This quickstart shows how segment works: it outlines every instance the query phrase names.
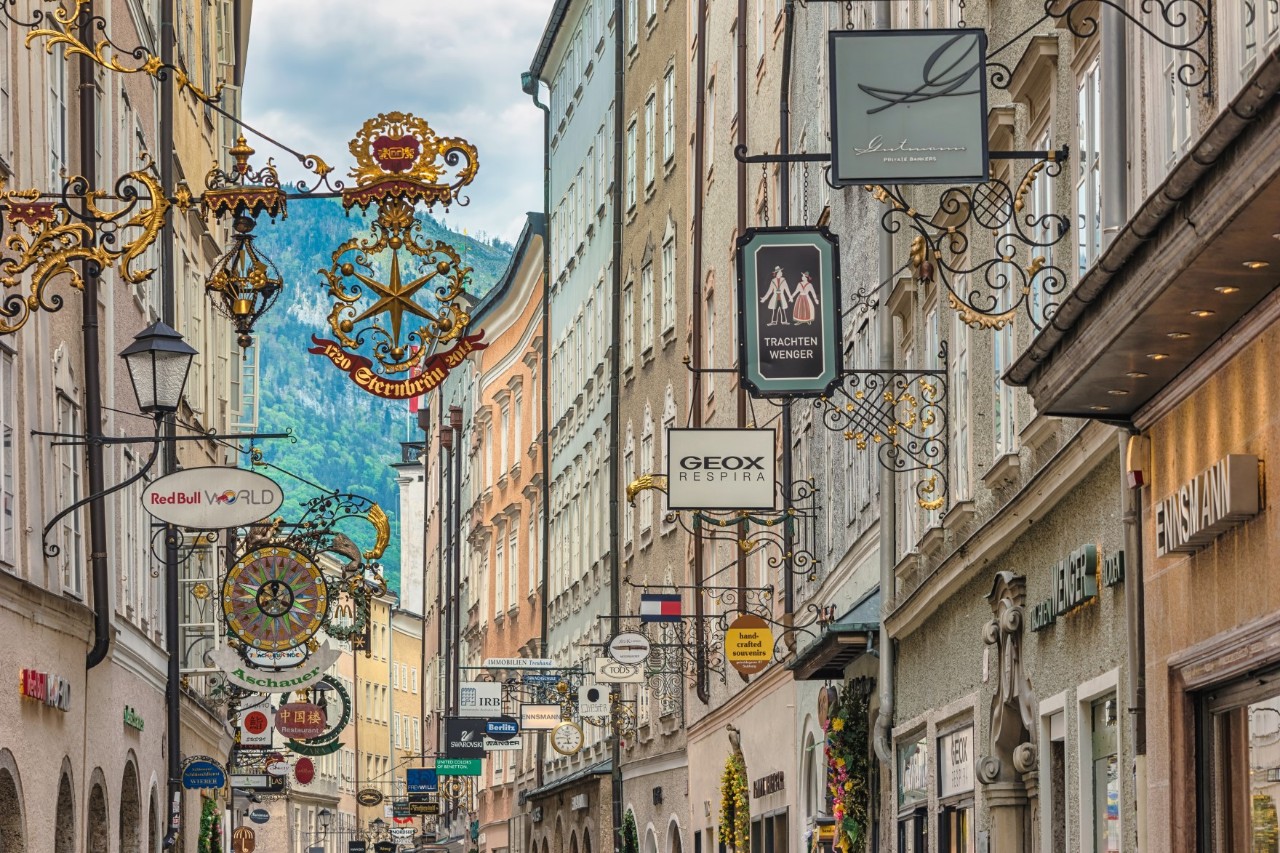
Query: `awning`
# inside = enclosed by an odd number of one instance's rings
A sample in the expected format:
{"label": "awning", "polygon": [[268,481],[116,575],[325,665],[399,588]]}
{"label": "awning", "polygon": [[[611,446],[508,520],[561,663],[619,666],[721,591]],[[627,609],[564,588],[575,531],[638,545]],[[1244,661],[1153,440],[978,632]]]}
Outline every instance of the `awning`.
{"label": "awning", "polygon": [[795,680],[838,680],[844,678],[846,667],[867,651],[880,626],[880,592],[877,586],[835,622],[829,624],[817,641],[803,650],[796,659],[786,665],[793,672]]}
{"label": "awning", "polygon": [[612,773],[612,759],[608,759],[580,769],[566,776],[548,783],[525,794],[526,800],[542,797],[564,789],[591,776],[608,775]]}

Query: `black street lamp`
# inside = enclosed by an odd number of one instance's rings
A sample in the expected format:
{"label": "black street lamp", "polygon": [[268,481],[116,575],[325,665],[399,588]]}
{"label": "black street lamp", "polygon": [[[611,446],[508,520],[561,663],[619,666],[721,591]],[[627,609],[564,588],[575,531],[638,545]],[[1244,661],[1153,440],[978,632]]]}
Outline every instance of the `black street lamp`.
{"label": "black street lamp", "polygon": [[158,321],[136,335],[134,341],[120,353],[126,363],[140,411],[158,418],[177,411],[181,401],[192,361],[198,351],[185,342],[182,335],[162,321]]}

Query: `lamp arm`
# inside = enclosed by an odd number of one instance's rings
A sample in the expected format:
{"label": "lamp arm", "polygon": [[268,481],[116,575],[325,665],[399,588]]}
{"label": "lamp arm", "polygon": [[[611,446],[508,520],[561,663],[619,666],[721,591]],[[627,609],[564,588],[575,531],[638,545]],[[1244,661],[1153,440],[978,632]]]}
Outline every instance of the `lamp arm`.
{"label": "lamp arm", "polygon": [[130,486],[145,476],[151,469],[157,460],[162,442],[160,436],[162,421],[157,417],[151,454],[140,470],[125,480],[98,493],[85,497],[57,513],[45,526],[42,533],[43,552],[47,558],[57,557],[61,550],[57,543],[48,543],[48,536],[55,525],[66,516],[84,506]]}

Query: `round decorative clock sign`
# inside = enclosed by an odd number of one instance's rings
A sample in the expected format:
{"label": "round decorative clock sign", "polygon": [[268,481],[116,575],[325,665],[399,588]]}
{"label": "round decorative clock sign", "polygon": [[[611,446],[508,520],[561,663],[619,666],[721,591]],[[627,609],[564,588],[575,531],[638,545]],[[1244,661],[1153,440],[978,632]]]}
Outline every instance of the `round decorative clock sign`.
{"label": "round decorative clock sign", "polygon": [[321,571],[307,555],[286,547],[269,546],[256,549],[243,555],[228,572],[222,593],[222,603],[228,629],[249,647],[265,651],[276,652],[301,646],[310,640],[322,626],[328,609],[328,591]]}

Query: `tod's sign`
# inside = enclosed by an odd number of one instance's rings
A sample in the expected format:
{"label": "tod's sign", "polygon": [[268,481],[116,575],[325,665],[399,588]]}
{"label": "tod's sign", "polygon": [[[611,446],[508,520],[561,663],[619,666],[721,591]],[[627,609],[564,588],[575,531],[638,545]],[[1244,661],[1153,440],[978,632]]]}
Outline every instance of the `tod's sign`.
{"label": "tod's sign", "polygon": [[213,466],[187,469],[170,474],[150,484],[143,492],[142,501],[144,509],[155,518],[177,526],[200,529],[221,529],[244,526],[265,518],[278,509],[283,501],[283,490],[271,479],[255,472],[236,468]]}

